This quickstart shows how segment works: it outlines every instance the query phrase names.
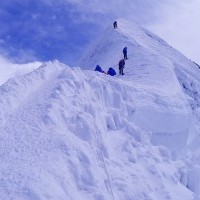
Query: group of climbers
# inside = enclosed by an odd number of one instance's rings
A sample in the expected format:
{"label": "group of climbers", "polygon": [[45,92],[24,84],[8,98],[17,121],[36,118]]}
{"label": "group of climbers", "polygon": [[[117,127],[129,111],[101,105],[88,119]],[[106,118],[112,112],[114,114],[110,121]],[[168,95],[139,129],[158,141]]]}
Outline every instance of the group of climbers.
{"label": "group of climbers", "polygon": [[124,57],[124,59],[120,60],[119,63],[119,73],[120,75],[124,75],[123,70],[125,66],[125,60],[127,60],[128,59],[127,54],[127,47],[124,47],[123,51]]}
{"label": "group of climbers", "polygon": [[[124,75],[123,68],[124,70],[125,64],[125,60],[129,59],[127,57],[127,47],[126,47],[123,49],[124,59],[120,60],[118,66],[119,64],[119,73],[120,75]],[[104,71],[102,69],[98,64],[95,69],[95,71],[96,71],[106,74],[113,76],[117,75],[116,74],[115,70],[111,67],[108,69],[107,73]]]}
{"label": "group of climbers", "polygon": [[[124,70],[125,64],[125,60],[126,60],[128,59],[127,54],[127,47],[124,47],[123,52],[122,50],[124,57],[121,61],[120,59],[118,66],[119,64],[119,73],[120,75],[124,75],[123,68]],[[106,74],[113,76],[117,75],[116,74],[115,70],[114,69],[110,67],[108,71],[107,72],[107,73],[104,71],[102,69],[98,64],[95,69],[95,71],[96,71]],[[113,24],[114,29],[118,28],[117,27],[117,22],[116,20]]]}
{"label": "group of climbers", "polygon": [[110,67],[107,72],[107,73],[104,71],[102,69],[98,64],[95,69],[95,71],[96,71],[106,74],[113,76],[117,75],[116,74],[115,70],[114,69]]}

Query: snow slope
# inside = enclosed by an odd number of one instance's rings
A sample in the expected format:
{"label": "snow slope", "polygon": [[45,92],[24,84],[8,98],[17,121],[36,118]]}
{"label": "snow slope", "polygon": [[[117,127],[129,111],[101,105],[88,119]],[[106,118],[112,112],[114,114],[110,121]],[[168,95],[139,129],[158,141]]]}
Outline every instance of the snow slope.
{"label": "snow slope", "polygon": [[[166,200],[197,200],[199,191],[198,167],[180,158],[185,157],[185,151],[192,142],[198,132],[198,126],[194,128],[193,123],[195,122],[194,113],[198,114],[198,96],[195,92],[199,86],[198,76],[199,72],[196,65],[170,47],[158,37],[134,24],[121,20],[118,22],[119,30],[108,29],[104,36],[87,52],[80,63],[86,70],[79,68],[71,68],[56,61],[47,63],[30,73],[10,79],[0,87],[0,199],[9,200],[13,199],[18,200],[104,200],[155,200],[159,199]],[[117,64],[122,55],[121,51],[124,46],[128,46],[129,58],[126,64],[124,77],[119,76],[113,77],[93,71],[94,67],[99,64],[106,68],[112,66],[117,70]]]}
{"label": "snow slope", "polygon": [[31,200],[46,199],[80,200],[89,199],[107,200],[130,199],[178,199],[194,199],[193,193],[185,187],[187,183],[185,169],[185,165],[179,161],[173,161],[169,151],[163,147],[154,147],[149,143],[147,133],[137,127],[132,119],[135,108],[134,104],[135,98],[134,92],[135,88],[118,79],[90,71],[83,71],[79,68],[70,68],[57,62],[44,64],[38,69],[26,75],[12,79],[0,87],[0,117],[1,123],[0,134],[0,153],[1,157],[0,174],[0,189],[1,199]]}
{"label": "snow slope", "polygon": [[128,55],[129,59],[126,61],[125,72],[126,76],[121,79],[136,89],[134,92],[136,96],[134,102],[136,108],[132,120],[141,128],[152,132],[151,141],[157,145],[161,144],[166,146],[172,150],[179,153],[185,150],[188,135],[190,130],[193,117],[190,102],[194,101],[184,93],[183,90],[189,81],[196,82],[196,86],[200,89],[200,72],[197,66],[178,52],[157,36],[142,28],[137,25],[121,19],[118,22],[118,29],[114,30],[110,26],[107,30],[102,38],[88,50],[81,60],[80,65],[87,69],[94,69],[97,63],[104,68],[113,67],[118,71],[118,61],[123,58],[122,54],[122,50],[126,45],[128,48]]}

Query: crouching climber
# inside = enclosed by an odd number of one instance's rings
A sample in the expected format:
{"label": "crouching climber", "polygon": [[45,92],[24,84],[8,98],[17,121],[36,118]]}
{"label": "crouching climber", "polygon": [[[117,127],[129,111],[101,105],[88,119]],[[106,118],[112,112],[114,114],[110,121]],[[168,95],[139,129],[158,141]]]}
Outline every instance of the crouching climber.
{"label": "crouching climber", "polygon": [[116,74],[115,70],[113,68],[109,68],[108,72],[107,73],[108,75],[115,76]]}
{"label": "crouching climber", "polygon": [[119,61],[119,73],[120,75],[124,75],[123,70],[125,66],[125,60],[123,59]]}
{"label": "crouching climber", "polygon": [[105,73],[106,75],[106,72],[102,70],[102,69],[98,64],[95,69],[95,71],[102,72],[100,73]]}

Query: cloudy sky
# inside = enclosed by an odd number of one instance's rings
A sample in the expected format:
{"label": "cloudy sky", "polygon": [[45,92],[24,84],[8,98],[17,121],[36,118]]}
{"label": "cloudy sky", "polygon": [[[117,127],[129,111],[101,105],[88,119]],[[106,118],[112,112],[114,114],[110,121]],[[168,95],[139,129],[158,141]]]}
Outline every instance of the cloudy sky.
{"label": "cloudy sky", "polygon": [[200,17],[200,0],[8,0],[2,0],[0,10],[0,56],[6,58],[11,62],[20,63],[25,63],[35,61],[44,61],[57,59],[67,64],[74,65],[76,61],[91,42],[95,40],[108,24],[112,24],[113,20],[123,17],[134,21],[149,29],[159,35],[169,43],[188,57],[200,64],[200,56],[199,52],[200,42],[200,27],[197,23]]}

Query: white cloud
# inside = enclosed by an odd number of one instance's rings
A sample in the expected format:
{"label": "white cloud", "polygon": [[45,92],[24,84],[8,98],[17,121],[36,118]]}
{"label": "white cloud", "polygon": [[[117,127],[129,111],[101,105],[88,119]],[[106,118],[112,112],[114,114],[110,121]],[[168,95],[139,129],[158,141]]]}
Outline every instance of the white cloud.
{"label": "white cloud", "polygon": [[174,47],[184,54],[189,58],[199,63],[200,63],[200,56],[199,52],[200,46],[200,38],[199,40],[200,32],[199,20],[200,16],[200,1],[198,0],[193,0],[187,1],[185,0],[172,5],[171,4],[164,8],[163,9],[163,13],[164,19],[160,22],[151,24],[151,30],[155,31],[158,34],[162,37]]}
{"label": "white cloud", "polygon": [[1,85],[7,81],[10,78],[21,75],[27,73],[40,66],[41,64],[40,62],[36,62],[24,64],[14,64],[12,63],[8,60],[0,55],[0,85]]}
{"label": "white cloud", "polygon": [[[138,0],[108,0],[110,1],[104,0],[92,0],[94,1],[88,0],[58,0],[60,1],[54,0],[48,0],[48,2],[48,3],[53,5],[55,2],[60,3],[67,6],[69,11],[69,13],[77,12],[78,11],[81,17],[81,19],[94,20],[100,20],[102,19],[97,17],[92,14],[97,14],[101,15],[100,18],[103,14],[109,17],[113,20],[117,18],[127,18],[132,19],[138,22],[147,22],[152,21],[158,19],[157,16],[158,13],[162,13],[161,6],[167,4],[173,0],[163,0],[162,2],[159,0],[142,0],[144,1]],[[101,23],[105,23],[104,19]],[[47,0],[43,0],[41,1],[46,2]],[[76,19],[75,15],[74,17],[73,15],[74,19]],[[89,18],[84,16],[90,16]],[[68,5],[72,5],[72,7],[70,6]]]}

